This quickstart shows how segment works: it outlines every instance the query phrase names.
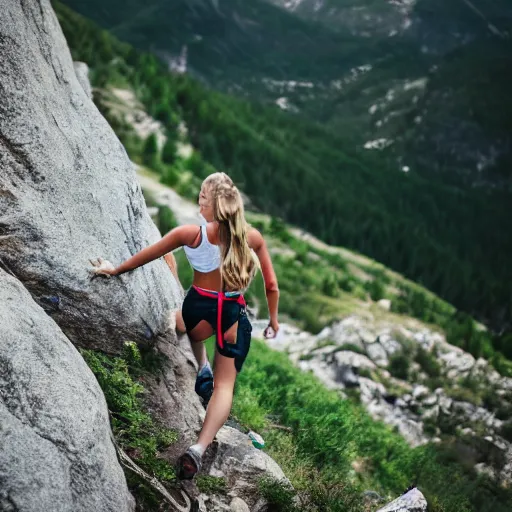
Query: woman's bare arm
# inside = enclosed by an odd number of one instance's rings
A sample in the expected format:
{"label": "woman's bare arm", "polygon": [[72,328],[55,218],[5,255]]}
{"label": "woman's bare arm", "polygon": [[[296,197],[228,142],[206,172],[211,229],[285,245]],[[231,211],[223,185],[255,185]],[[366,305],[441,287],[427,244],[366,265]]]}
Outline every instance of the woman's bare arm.
{"label": "woman's bare arm", "polygon": [[177,263],[173,253],[171,252],[168,253],[164,255],[164,259],[175,278],[178,279],[178,274]]}
{"label": "woman's bare arm", "polygon": [[200,228],[195,225],[184,225],[176,228],[172,230],[159,241],[154,244],[143,249],[117,267],[112,269],[97,266],[94,273],[108,275],[120,275],[126,272],[133,270],[150,262],[170,252],[175,249],[184,245],[192,245],[197,237]]}
{"label": "woman's bare arm", "polygon": [[264,239],[260,232],[254,228],[251,228],[248,233],[248,240],[250,248],[254,250],[259,260],[264,281],[270,320],[270,325],[277,334],[279,328],[278,315],[279,289],[277,279],[267,247]]}
{"label": "woman's bare arm", "polygon": [[173,253],[171,252],[168,253],[164,255],[164,259],[166,262],[171,272],[175,278],[181,290],[183,291],[183,287],[179,278],[177,262]]}

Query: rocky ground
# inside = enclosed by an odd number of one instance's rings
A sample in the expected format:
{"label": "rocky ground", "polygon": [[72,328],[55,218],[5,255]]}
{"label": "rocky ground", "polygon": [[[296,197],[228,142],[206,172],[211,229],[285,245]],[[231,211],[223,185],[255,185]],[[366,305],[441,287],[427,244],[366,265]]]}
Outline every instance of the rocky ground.
{"label": "rocky ground", "polygon": [[[396,428],[412,447],[430,442],[439,443],[454,438],[479,471],[483,471],[495,477],[505,486],[512,485],[512,445],[510,441],[510,413],[512,409],[512,379],[500,376],[484,359],[477,359],[460,349],[447,343],[443,335],[416,322],[406,326],[375,320],[368,313],[364,316],[353,315],[331,325],[315,336],[290,325],[282,325],[282,331],[277,339],[267,341],[275,349],[287,352],[289,356],[302,370],[313,372],[328,388],[339,389],[342,393],[360,401],[372,417]],[[255,321],[255,333],[267,326],[265,321]]]}

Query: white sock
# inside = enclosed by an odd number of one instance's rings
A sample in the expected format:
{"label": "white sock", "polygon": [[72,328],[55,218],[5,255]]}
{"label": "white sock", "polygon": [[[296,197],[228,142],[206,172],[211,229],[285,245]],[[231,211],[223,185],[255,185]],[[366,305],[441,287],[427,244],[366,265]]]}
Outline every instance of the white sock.
{"label": "white sock", "polygon": [[196,444],[192,446],[189,449],[195,452],[202,458],[203,455],[206,449],[206,447],[204,447],[200,444]]}
{"label": "white sock", "polygon": [[207,360],[205,364],[199,369],[198,374],[202,373],[205,369],[208,369],[211,373],[212,371],[209,361]]}

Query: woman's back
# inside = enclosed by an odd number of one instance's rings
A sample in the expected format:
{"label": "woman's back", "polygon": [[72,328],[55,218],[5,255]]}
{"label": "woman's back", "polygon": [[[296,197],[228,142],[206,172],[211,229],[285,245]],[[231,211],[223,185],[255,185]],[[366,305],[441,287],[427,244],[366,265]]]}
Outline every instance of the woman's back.
{"label": "woman's back", "polygon": [[218,225],[214,222],[201,225],[198,230],[198,234],[193,246],[184,246],[185,253],[190,264],[194,271],[193,285],[210,290],[219,291],[221,288],[221,275],[220,271],[221,259],[221,252],[217,243],[218,235]]}
{"label": "woman's back", "polygon": [[204,224],[199,227],[198,235],[199,241],[193,246],[184,246],[185,253],[190,264],[195,271],[206,274],[211,272],[220,268],[221,260],[220,250],[217,244],[210,242],[208,235],[208,226]]}

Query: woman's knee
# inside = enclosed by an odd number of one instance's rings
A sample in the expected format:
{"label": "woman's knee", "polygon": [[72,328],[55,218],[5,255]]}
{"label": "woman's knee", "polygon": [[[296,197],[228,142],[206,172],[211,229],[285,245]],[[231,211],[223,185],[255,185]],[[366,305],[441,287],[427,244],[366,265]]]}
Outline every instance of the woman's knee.
{"label": "woman's knee", "polygon": [[234,359],[221,355],[217,350],[215,358],[214,377],[215,386],[221,387],[227,389],[233,389],[235,384],[237,373]]}

